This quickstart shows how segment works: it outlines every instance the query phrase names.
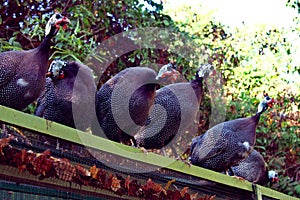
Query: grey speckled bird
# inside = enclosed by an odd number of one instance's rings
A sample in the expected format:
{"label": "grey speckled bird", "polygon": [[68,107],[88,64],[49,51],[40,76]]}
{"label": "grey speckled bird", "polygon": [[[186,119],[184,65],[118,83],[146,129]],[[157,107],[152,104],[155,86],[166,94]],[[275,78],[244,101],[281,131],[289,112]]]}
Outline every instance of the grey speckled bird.
{"label": "grey speckled bird", "polygon": [[93,134],[106,137],[111,140],[127,144],[131,144],[131,140],[133,140],[133,135],[143,126],[149,115],[149,111],[154,102],[155,93],[156,89],[162,81],[166,81],[170,77],[174,78],[175,70],[167,66],[163,66],[157,75],[155,71],[146,67],[133,67],[125,69],[118,73],[104,84],[102,86],[96,94],[96,113],[99,124],[102,130],[96,128],[92,128]]}
{"label": "grey speckled bird", "polygon": [[22,110],[28,106],[31,103],[36,100],[44,89],[45,85],[45,75],[47,71],[48,67],[49,52],[50,48],[51,38],[56,35],[61,24],[66,29],[66,24],[70,22],[67,18],[63,16],[59,13],[55,13],[50,19],[47,23],[45,33],[45,37],[41,44],[37,48],[30,50],[12,51],[4,52],[0,54],[0,105],[2,105],[13,108],[18,110]]}
{"label": "grey speckled bird", "polygon": [[[176,137],[178,137],[186,132],[193,125],[198,126],[193,122],[197,121],[196,117],[199,110],[199,105],[201,102],[203,94],[203,78],[209,75],[209,74],[213,69],[213,65],[205,64],[198,69],[193,80],[189,82],[181,83],[176,83],[168,85],[156,91],[156,95],[153,109],[151,112],[150,117],[147,121],[147,123],[134,137],[138,147],[142,147],[146,149],[159,149],[169,144]],[[174,148],[176,146],[171,145],[177,158],[178,155]]]}
{"label": "grey speckled bird", "polygon": [[261,114],[275,101],[271,98],[267,96],[260,102],[258,108],[258,112],[254,116],[246,118],[242,118],[229,121],[221,123],[215,126],[208,130],[205,134],[195,137],[192,141],[190,153],[190,160],[192,164],[213,170],[221,172],[226,171],[232,166],[236,165],[242,160],[246,158],[251,152],[255,143],[256,137],[256,127],[259,121]]}
{"label": "grey speckled bird", "polygon": [[232,167],[235,176],[237,176],[247,180],[251,182],[263,185],[269,182],[272,183],[276,183],[278,180],[278,174],[274,171],[273,170],[267,171],[266,163],[265,162],[261,154],[255,150],[253,150],[249,156],[245,159],[240,162],[237,166]]}
{"label": "grey speckled bird", "polygon": [[77,62],[67,62],[59,60],[54,60],[49,67],[49,71],[47,74],[46,87],[44,91],[38,99],[37,107],[35,111],[35,115],[42,117],[46,119],[60,123],[67,126],[81,130],[84,130],[89,127],[93,118],[96,87],[92,72],[93,71],[86,66]]}

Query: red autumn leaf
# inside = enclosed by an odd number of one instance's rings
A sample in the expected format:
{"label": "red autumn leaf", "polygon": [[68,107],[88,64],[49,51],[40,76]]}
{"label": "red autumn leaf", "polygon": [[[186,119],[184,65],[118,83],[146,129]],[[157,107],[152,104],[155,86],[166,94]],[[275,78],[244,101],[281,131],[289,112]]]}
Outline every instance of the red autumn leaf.
{"label": "red autumn leaf", "polygon": [[54,159],[50,157],[50,150],[47,150],[41,153],[36,154],[36,157],[32,159],[31,165],[32,163],[33,167],[33,168],[37,173],[47,177],[51,176],[51,174],[53,167]]}
{"label": "red autumn leaf", "polygon": [[103,188],[108,189],[110,189],[111,188],[113,175],[110,173],[109,172],[107,180],[104,181]]}
{"label": "red autumn leaf", "polygon": [[98,176],[97,180],[102,184],[104,185],[106,180],[106,171],[101,169],[99,169],[98,173],[97,177]]}
{"label": "red autumn leaf", "polygon": [[15,163],[17,167],[20,172],[24,172],[26,169],[26,164],[27,164],[26,162],[27,158],[26,160],[27,154],[26,149],[21,149],[21,151],[15,154],[14,158],[13,159],[13,160]]}
{"label": "red autumn leaf", "polygon": [[91,176],[91,172],[86,169],[82,166],[78,164],[75,166],[75,167],[77,171],[81,176],[86,177],[90,177]]}
{"label": "red autumn leaf", "polygon": [[140,196],[142,196],[142,191],[140,190],[141,186],[142,185],[138,184],[137,180],[132,180],[129,185],[128,194],[130,196],[137,196],[135,197]]}
{"label": "red autumn leaf", "polygon": [[9,143],[13,138],[14,140],[14,136],[10,135],[8,136],[10,137],[5,138],[1,138],[0,141],[0,151],[2,155],[4,155],[2,151],[3,148],[9,145]]}
{"label": "red autumn leaf", "polygon": [[80,184],[88,185],[91,178],[91,173],[90,171],[86,169],[82,166],[78,164],[75,166],[77,174],[76,179],[76,181]]}
{"label": "red autumn leaf", "polygon": [[131,179],[130,181],[130,176],[129,174],[125,180],[125,182],[124,187],[129,190],[130,188]]}
{"label": "red autumn leaf", "polygon": [[146,192],[155,194],[159,194],[160,192],[164,192],[162,193],[167,194],[163,187],[161,185],[154,182],[149,178],[150,179],[148,179],[146,184],[142,185],[142,189]]}
{"label": "red autumn leaf", "polygon": [[167,194],[169,198],[169,199],[176,200],[180,200],[181,199],[181,195],[179,191],[177,190],[173,191],[169,190],[167,193]]}
{"label": "red autumn leaf", "polygon": [[65,158],[61,159],[55,159],[54,165],[53,163],[55,169],[56,175],[59,179],[70,182],[72,181],[76,174],[76,168],[72,165],[68,159],[64,159]]}

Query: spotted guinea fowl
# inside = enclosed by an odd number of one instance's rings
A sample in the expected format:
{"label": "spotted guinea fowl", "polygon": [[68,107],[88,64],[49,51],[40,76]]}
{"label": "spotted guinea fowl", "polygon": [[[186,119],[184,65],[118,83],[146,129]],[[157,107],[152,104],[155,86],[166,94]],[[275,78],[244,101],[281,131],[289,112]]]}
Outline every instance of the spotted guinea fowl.
{"label": "spotted guinea fowl", "polygon": [[45,86],[45,75],[47,71],[48,67],[49,52],[50,48],[51,40],[57,33],[61,25],[66,29],[66,25],[71,21],[59,13],[55,13],[49,20],[46,26],[45,31],[45,37],[40,45],[36,48],[30,50],[12,51],[4,52],[0,54],[0,105],[2,105],[13,108],[18,110],[22,110],[39,97]]}
{"label": "spotted guinea fowl", "polygon": [[261,115],[270,105],[271,107],[274,100],[267,95],[259,104],[257,113],[254,116],[246,118],[241,118],[221,123],[215,126],[210,129],[204,134],[193,138],[191,145],[190,154],[190,160],[192,164],[220,172],[230,170],[230,167],[238,164],[242,160],[246,158],[251,152],[255,143],[256,137],[256,128]]}
{"label": "spotted guinea fowl", "polygon": [[[209,75],[213,68],[210,64],[204,64],[196,72],[194,80],[190,81],[190,82],[170,84],[156,91],[154,106],[146,125],[140,129],[138,133],[134,136],[137,146],[147,149],[159,149],[169,144],[175,137],[178,137],[193,126],[197,126],[196,122],[196,118],[203,95],[203,78]],[[174,146],[171,145],[176,157],[179,158]]]}
{"label": "spotted guinea fowl", "polygon": [[35,111],[35,115],[42,117],[46,119],[60,123],[73,128],[84,130],[89,127],[92,119],[94,106],[96,87],[94,80],[92,71],[87,66],[77,62],[68,62],[60,60],[54,60],[50,66],[47,74],[48,78],[46,80],[46,88],[38,99],[37,107]]}
{"label": "spotted guinea fowl", "polygon": [[232,166],[232,170],[235,176],[240,177],[249,181],[255,183],[262,185],[263,185],[269,182],[272,184],[277,182],[278,180],[278,174],[274,171],[272,170],[268,171],[266,165],[266,164],[261,154],[255,150],[253,150],[248,157],[240,162],[237,166]]}
{"label": "spotted guinea fowl", "polygon": [[176,71],[169,66],[163,66],[158,73],[151,69],[146,67],[133,67],[125,69],[120,72],[101,86],[96,95],[96,113],[98,121],[101,128],[94,128],[99,126],[93,126],[93,133],[96,135],[107,137],[108,139],[126,144],[131,144],[132,137],[141,126],[143,126],[148,117],[150,109],[154,102],[155,92],[160,83],[166,80],[170,77],[174,78],[173,76]]}

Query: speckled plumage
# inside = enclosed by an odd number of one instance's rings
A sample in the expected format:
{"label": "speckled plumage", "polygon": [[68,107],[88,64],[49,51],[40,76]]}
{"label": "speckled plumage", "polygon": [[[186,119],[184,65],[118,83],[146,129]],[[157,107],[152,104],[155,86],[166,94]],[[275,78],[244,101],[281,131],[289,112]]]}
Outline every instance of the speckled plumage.
{"label": "speckled plumage", "polygon": [[265,162],[261,154],[255,150],[253,150],[249,156],[245,159],[240,162],[237,166],[232,167],[235,176],[241,177],[251,182],[263,185],[264,184],[265,184],[269,181],[268,174],[268,173]]}
{"label": "speckled plumage", "polygon": [[[154,104],[155,106],[152,111],[146,125],[135,135],[136,142],[139,147],[143,147],[147,149],[157,149],[161,148],[165,146],[171,142],[177,134],[183,133],[189,126],[193,124],[196,119],[197,112],[199,108],[199,101],[201,101],[201,95],[202,91],[199,91],[199,100],[195,95],[194,91],[190,83],[177,83],[175,84],[168,85],[158,90],[156,95]],[[195,90],[202,89],[202,84],[195,86]]]}
{"label": "speckled plumage", "polygon": [[[199,109],[199,105],[202,99],[203,93],[202,87],[203,85],[203,77],[199,77],[199,72],[203,70],[212,70],[212,66],[208,65],[204,65],[198,70],[194,79],[190,82],[170,84],[158,90],[155,99],[154,108],[151,113],[146,125],[134,136],[137,144],[137,146],[146,148],[147,149],[159,149],[167,145],[176,137],[178,137],[193,126],[197,126],[196,117]],[[203,76],[207,74],[204,72]]]}
{"label": "speckled plumage", "polygon": [[60,123],[77,129],[84,130],[89,127],[93,117],[94,109],[94,102],[96,87],[94,80],[92,71],[86,66],[77,62],[67,62],[65,66],[60,70],[63,70],[64,78],[60,79],[52,78],[48,77],[46,81],[46,87],[44,91],[38,99],[38,104],[35,113],[35,115],[42,117],[46,119]]}
{"label": "speckled plumage", "polygon": [[44,39],[40,46],[34,49],[30,50],[12,51],[4,52],[0,54],[0,105],[2,105],[13,108],[18,110],[22,110],[39,97],[45,86],[45,75],[47,71],[51,38],[56,34],[57,28],[55,24],[53,24],[49,33]]}
{"label": "speckled plumage", "polygon": [[236,165],[242,160],[246,158],[251,152],[255,143],[256,137],[256,127],[258,123],[261,113],[267,109],[268,103],[272,101],[269,97],[265,97],[265,99],[259,105],[264,105],[263,110],[261,110],[255,115],[251,117],[237,119],[221,123],[215,126],[208,130],[205,134],[195,137],[192,141],[190,152],[190,160],[192,164],[200,166],[206,168],[221,172],[226,171],[232,166]]}
{"label": "speckled plumage", "polygon": [[[99,124],[107,138],[111,140],[124,143],[128,143],[135,131],[139,129],[139,126],[143,125],[148,117],[150,108],[154,102],[155,90],[158,85],[155,80],[156,76],[156,72],[150,68],[142,67],[131,67],[123,70],[105,83],[99,90],[96,95],[96,112]],[[94,128],[93,133],[97,135],[101,135],[100,130],[95,130]],[[145,85],[144,83],[149,83]]]}

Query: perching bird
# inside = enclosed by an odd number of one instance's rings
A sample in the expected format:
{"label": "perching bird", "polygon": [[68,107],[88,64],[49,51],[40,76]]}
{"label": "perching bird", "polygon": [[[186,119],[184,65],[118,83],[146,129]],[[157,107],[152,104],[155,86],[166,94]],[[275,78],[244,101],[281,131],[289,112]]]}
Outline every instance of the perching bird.
{"label": "perching bird", "polygon": [[253,150],[247,158],[243,160],[236,166],[232,167],[233,172],[235,176],[240,177],[249,181],[255,183],[262,185],[263,185],[269,182],[272,184],[278,182],[278,174],[274,171],[272,170],[268,171],[264,160],[261,154],[255,150]]}
{"label": "perching bird", "polygon": [[38,99],[37,107],[35,111],[35,115],[42,117],[46,119],[60,123],[67,126],[81,130],[84,130],[90,126],[93,117],[96,88],[95,82],[93,76],[92,70],[87,67],[87,66],[77,62],[68,62],[60,60],[54,60],[50,66],[47,74],[48,78],[46,80],[46,87],[44,91]]}
{"label": "perching bird", "polygon": [[12,51],[4,52],[0,54],[0,105],[2,105],[13,108],[18,110],[22,110],[28,106],[31,103],[36,100],[44,89],[45,85],[45,75],[47,71],[48,67],[49,52],[50,48],[51,39],[56,35],[61,25],[66,29],[66,25],[70,22],[69,19],[63,16],[59,13],[55,13],[49,20],[46,26],[45,31],[45,37],[40,45],[36,48],[30,50]]}
{"label": "perching bird", "polygon": [[238,164],[242,160],[246,158],[251,152],[255,143],[256,137],[256,127],[259,121],[261,115],[269,106],[271,107],[274,100],[267,96],[260,102],[256,115],[246,118],[242,118],[229,121],[221,123],[215,126],[210,129],[203,135],[198,136],[193,138],[190,151],[190,160],[192,164],[220,172],[230,170],[230,167]]}
{"label": "perching bird", "polygon": [[[164,147],[169,144],[174,144],[171,141],[177,136],[186,132],[192,125],[197,126],[196,121],[197,121],[196,117],[199,110],[199,106],[201,102],[203,94],[203,78],[209,75],[209,73],[213,70],[213,66],[209,64],[204,64],[196,72],[194,80],[190,81],[190,82],[170,84],[156,91],[154,106],[146,125],[140,129],[138,133],[134,136],[137,146],[147,149],[159,149]],[[175,156],[179,156],[172,145]]]}
{"label": "perching bird", "polygon": [[176,70],[175,70],[167,66],[163,66],[157,75],[155,71],[146,67],[133,67],[125,69],[120,72],[104,84],[102,86],[96,94],[96,113],[99,124],[102,130],[98,129],[93,126],[93,134],[106,137],[101,133],[104,133],[108,139],[126,144],[131,144],[133,136],[140,127],[143,126],[148,117],[150,109],[154,102],[155,92],[160,83],[165,80],[174,75]]}

